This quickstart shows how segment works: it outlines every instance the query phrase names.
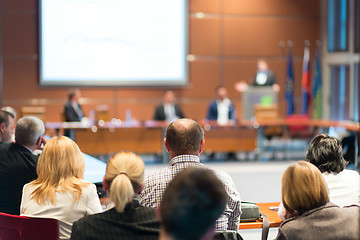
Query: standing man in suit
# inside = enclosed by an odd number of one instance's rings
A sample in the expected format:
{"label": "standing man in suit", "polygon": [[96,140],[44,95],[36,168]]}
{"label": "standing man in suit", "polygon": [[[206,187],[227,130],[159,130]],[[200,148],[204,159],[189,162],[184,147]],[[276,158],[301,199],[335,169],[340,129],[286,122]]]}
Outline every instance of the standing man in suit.
{"label": "standing man in suit", "polygon": [[180,119],[171,123],[166,130],[166,136],[164,139],[164,144],[170,156],[169,166],[157,172],[146,176],[143,190],[139,197],[140,203],[144,206],[152,207],[156,208],[160,206],[165,190],[171,181],[178,173],[187,168],[205,168],[209,169],[215,173],[222,183],[228,195],[225,209],[217,220],[216,223],[216,230],[221,231],[232,230],[237,231],[239,227],[240,215],[241,215],[240,196],[233,181],[229,175],[222,171],[211,169],[200,162],[200,155],[205,147],[204,131],[198,123],[190,119]]}
{"label": "standing man in suit", "polygon": [[11,140],[12,135],[14,134],[15,128],[15,116],[10,113],[6,111],[0,110],[0,143],[9,143]]}
{"label": "standing man in suit", "polygon": [[275,74],[270,70],[266,61],[262,59],[259,59],[257,63],[257,71],[254,77],[254,80],[252,84],[254,86],[272,86],[274,90],[274,91],[278,92],[280,89],[279,85],[277,83]]}
{"label": "standing man in suit", "polygon": [[46,142],[43,138],[45,131],[44,123],[38,118],[31,116],[26,116],[18,120],[15,131],[15,143],[8,143],[0,144],[0,212],[16,215],[19,215],[20,211],[20,204],[22,196],[22,189],[25,184],[37,178],[36,167],[38,157],[34,155],[34,151],[40,148],[41,144]]}
{"label": "standing man in suit", "polygon": [[[271,86],[275,92],[279,92],[280,91],[280,87],[278,83],[277,82],[275,74],[269,69],[268,64],[264,59],[259,59],[257,63],[257,70],[254,77],[253,81],[251,85],[256,87],[257,86]],[[248,84],[243,81],[242,81],[235,83],[235,89],[239,92],[243,92],[247,90],[248,88]]]}
{"label": "standing man in suit", "polygon": [[[79,89],[70,89],[69,93],[68,94],[68,101],[65,106],[64,108],[65,120],[67,122],[80,122],[81,120],[84,116],[81,106],[78,102],[81,96],[81,93]],[[64,136],[66,136],[70,138],[75,141],[75,131],[72,129],[65,129],[64,132]]]}
{"label": "standing man in suit", "polygon": [[179,105],[175,103],[175,95],[173,91],[169,90],[167,90],[164,95],[162,104],[156,107],[154,115],[153,120],[158,121],[165,121],[172,122],[180,118],[184,118],[185,117]]}
{"label": "standing man in suit", "polygon": [[71,89],[68,94],[68,101],[64,107],[65,119],[66,122],[74,122],[81,121],[81,118],[85,116],[84,115],[81,106],[78,102],[81,96],[81,93],[79,89]]}
{"label": "standing man in suit", "polygon": [[217,120],[218,124],[221,125],[226,125],[229,121],[230,120],[235,120],[235,108],[234,106],[227,96],[227,91],[225,87],[221,86],[220,86],[216,88],[216,92],[217,98],[216,100],[210,103],[207,114],[207,120]]}

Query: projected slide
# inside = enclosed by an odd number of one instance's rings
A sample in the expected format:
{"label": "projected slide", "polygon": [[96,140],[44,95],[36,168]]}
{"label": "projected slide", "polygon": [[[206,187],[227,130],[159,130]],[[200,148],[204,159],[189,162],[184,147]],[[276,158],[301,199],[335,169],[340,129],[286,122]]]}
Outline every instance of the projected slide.
{"label": "projected slide", "polygon": [[125,86],[133,86],[186,85],[188,80],[187,64],[186,60],[187,50],[187,0],[181,0],[82,0],[42,0],[40,4],[40,85],[50,86],[65,85],[108,86],[114,85]]}

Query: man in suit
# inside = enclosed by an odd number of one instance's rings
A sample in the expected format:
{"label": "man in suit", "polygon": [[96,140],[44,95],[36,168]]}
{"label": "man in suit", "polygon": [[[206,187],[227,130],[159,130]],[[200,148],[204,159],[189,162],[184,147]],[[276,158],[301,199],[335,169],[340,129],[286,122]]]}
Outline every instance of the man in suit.
{"label": "man in suit", "polygon": [[[68,94],[68,100],[64,108],[65,121],[68,122],[80,122],[81,120],[84,116],[81,105],[78,102],[81,96],[81,93],[79,89],[70,89],[69,93]],[[75,131],[72,129],[65,129],[64,132],[64,136],[66,136],[70,138],[75,141]]]}
{"label": "man in suit", "polygon": [[221,86],[220,86],[216,88],[216,92],[217,98],[216,100],[210,103],[207,114],[207,120],[217,120],[218,124],[221,125],[225,125],[231,120],[235,120],[236,116],[235,114],[235,110],[234,106],[227,96],[227,91],[225,87]]}
{"label": "man in suit", "polygon": [[84,115],[81,106],[78,102],[81,96],[81,93],[79,89],[71,89],[68,94],[68,101],[65,106],[64,108],[65,120],[67,122],[74,122],[81,121],[81,118],[85,116]]}
{"label": "man in suit", "polygon": [[15,120],[14,115],[6,111],[0,110],[0,143],[9,143],[11,140],[12,135],[14,134],[15,128],[14,129]]}
{"label": "man in suit", "polygon": [[[214,234],[214,228],[216,220],[221,214],[225,208],[227,198],[227,194],[222,183],[211,170],[202,168],[188,168],[176,175],[167,188],[160,206],[160,218],[163,226],[160,233],[160,240],[185,239],[209,239]],[[207,235],[209,238],[203,238]]]}
{"label": "man in suit", "polygon": [[[254,79],[251,85],[256,87],[257,86],[271,86],[275,92],[279,92],[280,91],[280,87],[278,83],[277,82],[275,74],[269,69],[268,64],[264,59],[259,59],[257,63],[257,70],[255,74]],[[248,88],[248,84],[243,81],[242,81],[235,83],[235,89],[240,92],[245,92]]]}
{"label": "man in suit", "polygon": [[26,116],[18,120],[15,131],[15,143],[5,143],[0,145],[0,212],[16,215],[20,215],[20,206],[23,186],[27,183],[37,178],[36,167],[38,158],[34,154],[34,150],[39,149],[42,143],[46,143],[43,137],[45,130],[44,123],[38,118],[31,116]]}
{"label": "man in suit", "polygon": [[172,122],[180,118],[184,118],[184,115],[180,107],[180,106],[175,103],[175,95],[173,91],[169,90],[167,90],[164,95],[162,104],[156,107],[154,115],[153,120],[158,121],[165,121]]}
{"label": "man in suit", "polygon": [[259,59],[257,63],[257,67],[258,69],[255,75],[254,80],[252,84],[254,86],[272,86],[274,90],[274,91],[278,92],[280,89],[279,85],[277,83],[275,74],[270,70],[266,61],[262,59]]}
{"label": "man in suit", "polygon": [[[170,182],[178,173],[187,168],[193,167],[198,168],[205,168],[210,169],[209,167],[201,163],[199,158],[204,148],[205,143],[204,136],[204,132],[201,126],[193,120],[189,119],[180,119],[173,122],[168,126],[164,140],[164,144],[170,156],[170,161],[168,167],[145,177],[145,182],[143,190],[139,197],[140,203],[144,206],[157,208],[160,204],[165,190]],[[223,184],[228,195],[225,209],[216,222],[216,230],[220,231],[233,230],[238,231],[241,212],[240,201],[240,196],[230,176],[226,173],[218,170],[212,169],[212,170]]]}

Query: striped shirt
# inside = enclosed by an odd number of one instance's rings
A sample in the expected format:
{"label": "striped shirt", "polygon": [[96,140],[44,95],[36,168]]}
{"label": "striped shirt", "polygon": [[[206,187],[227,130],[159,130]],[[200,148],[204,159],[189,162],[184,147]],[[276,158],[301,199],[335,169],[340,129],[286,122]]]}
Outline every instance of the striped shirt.
{"label": "striped shirt", "polygon": [[141,204],[145,206],[157,208],[160,204],[164,192],[166,188],[175,175],[182,171],[183,169],[191,167],[206,168],[212,170],[223,183],[228,196],[226,207],[223,213],[216,222],[216,230],[219,231],[233,230],[238,231],[241,212],[240,196],[230,176],[226,173],[222,171],[210,169],[209,167],[201,163],[199,157],[194,155],[180,155],[170,159],[169,166],[157,172],[145,177],[145,184],[139,199]]}

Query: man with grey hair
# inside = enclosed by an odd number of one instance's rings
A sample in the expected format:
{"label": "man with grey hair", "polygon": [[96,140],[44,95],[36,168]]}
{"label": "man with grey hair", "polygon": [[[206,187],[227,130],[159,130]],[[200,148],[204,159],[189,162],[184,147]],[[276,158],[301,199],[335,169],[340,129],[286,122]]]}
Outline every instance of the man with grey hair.
{"label": "man with grey hair", "polygon": [[14,133],[14,125],[15,121],[14,116],[10,113],[6,111],[2,110],[0,110],[0,143],[9,143],[11,140],[11,138]]}
{"label": "man with grey hair", "polygon": [[37,178],[36,168],[38,157],[34,155],[34,150],[39,149],[41,145],[44,141],[43,136],[45,132],[45,127],[43,122],[38,118],[31,116],[26,116],[18,120],[15,131],[15,143],[6,143],[0,145],[0,212],[16,215],[19,215],[20,211],[20,207],[23,185]]}

